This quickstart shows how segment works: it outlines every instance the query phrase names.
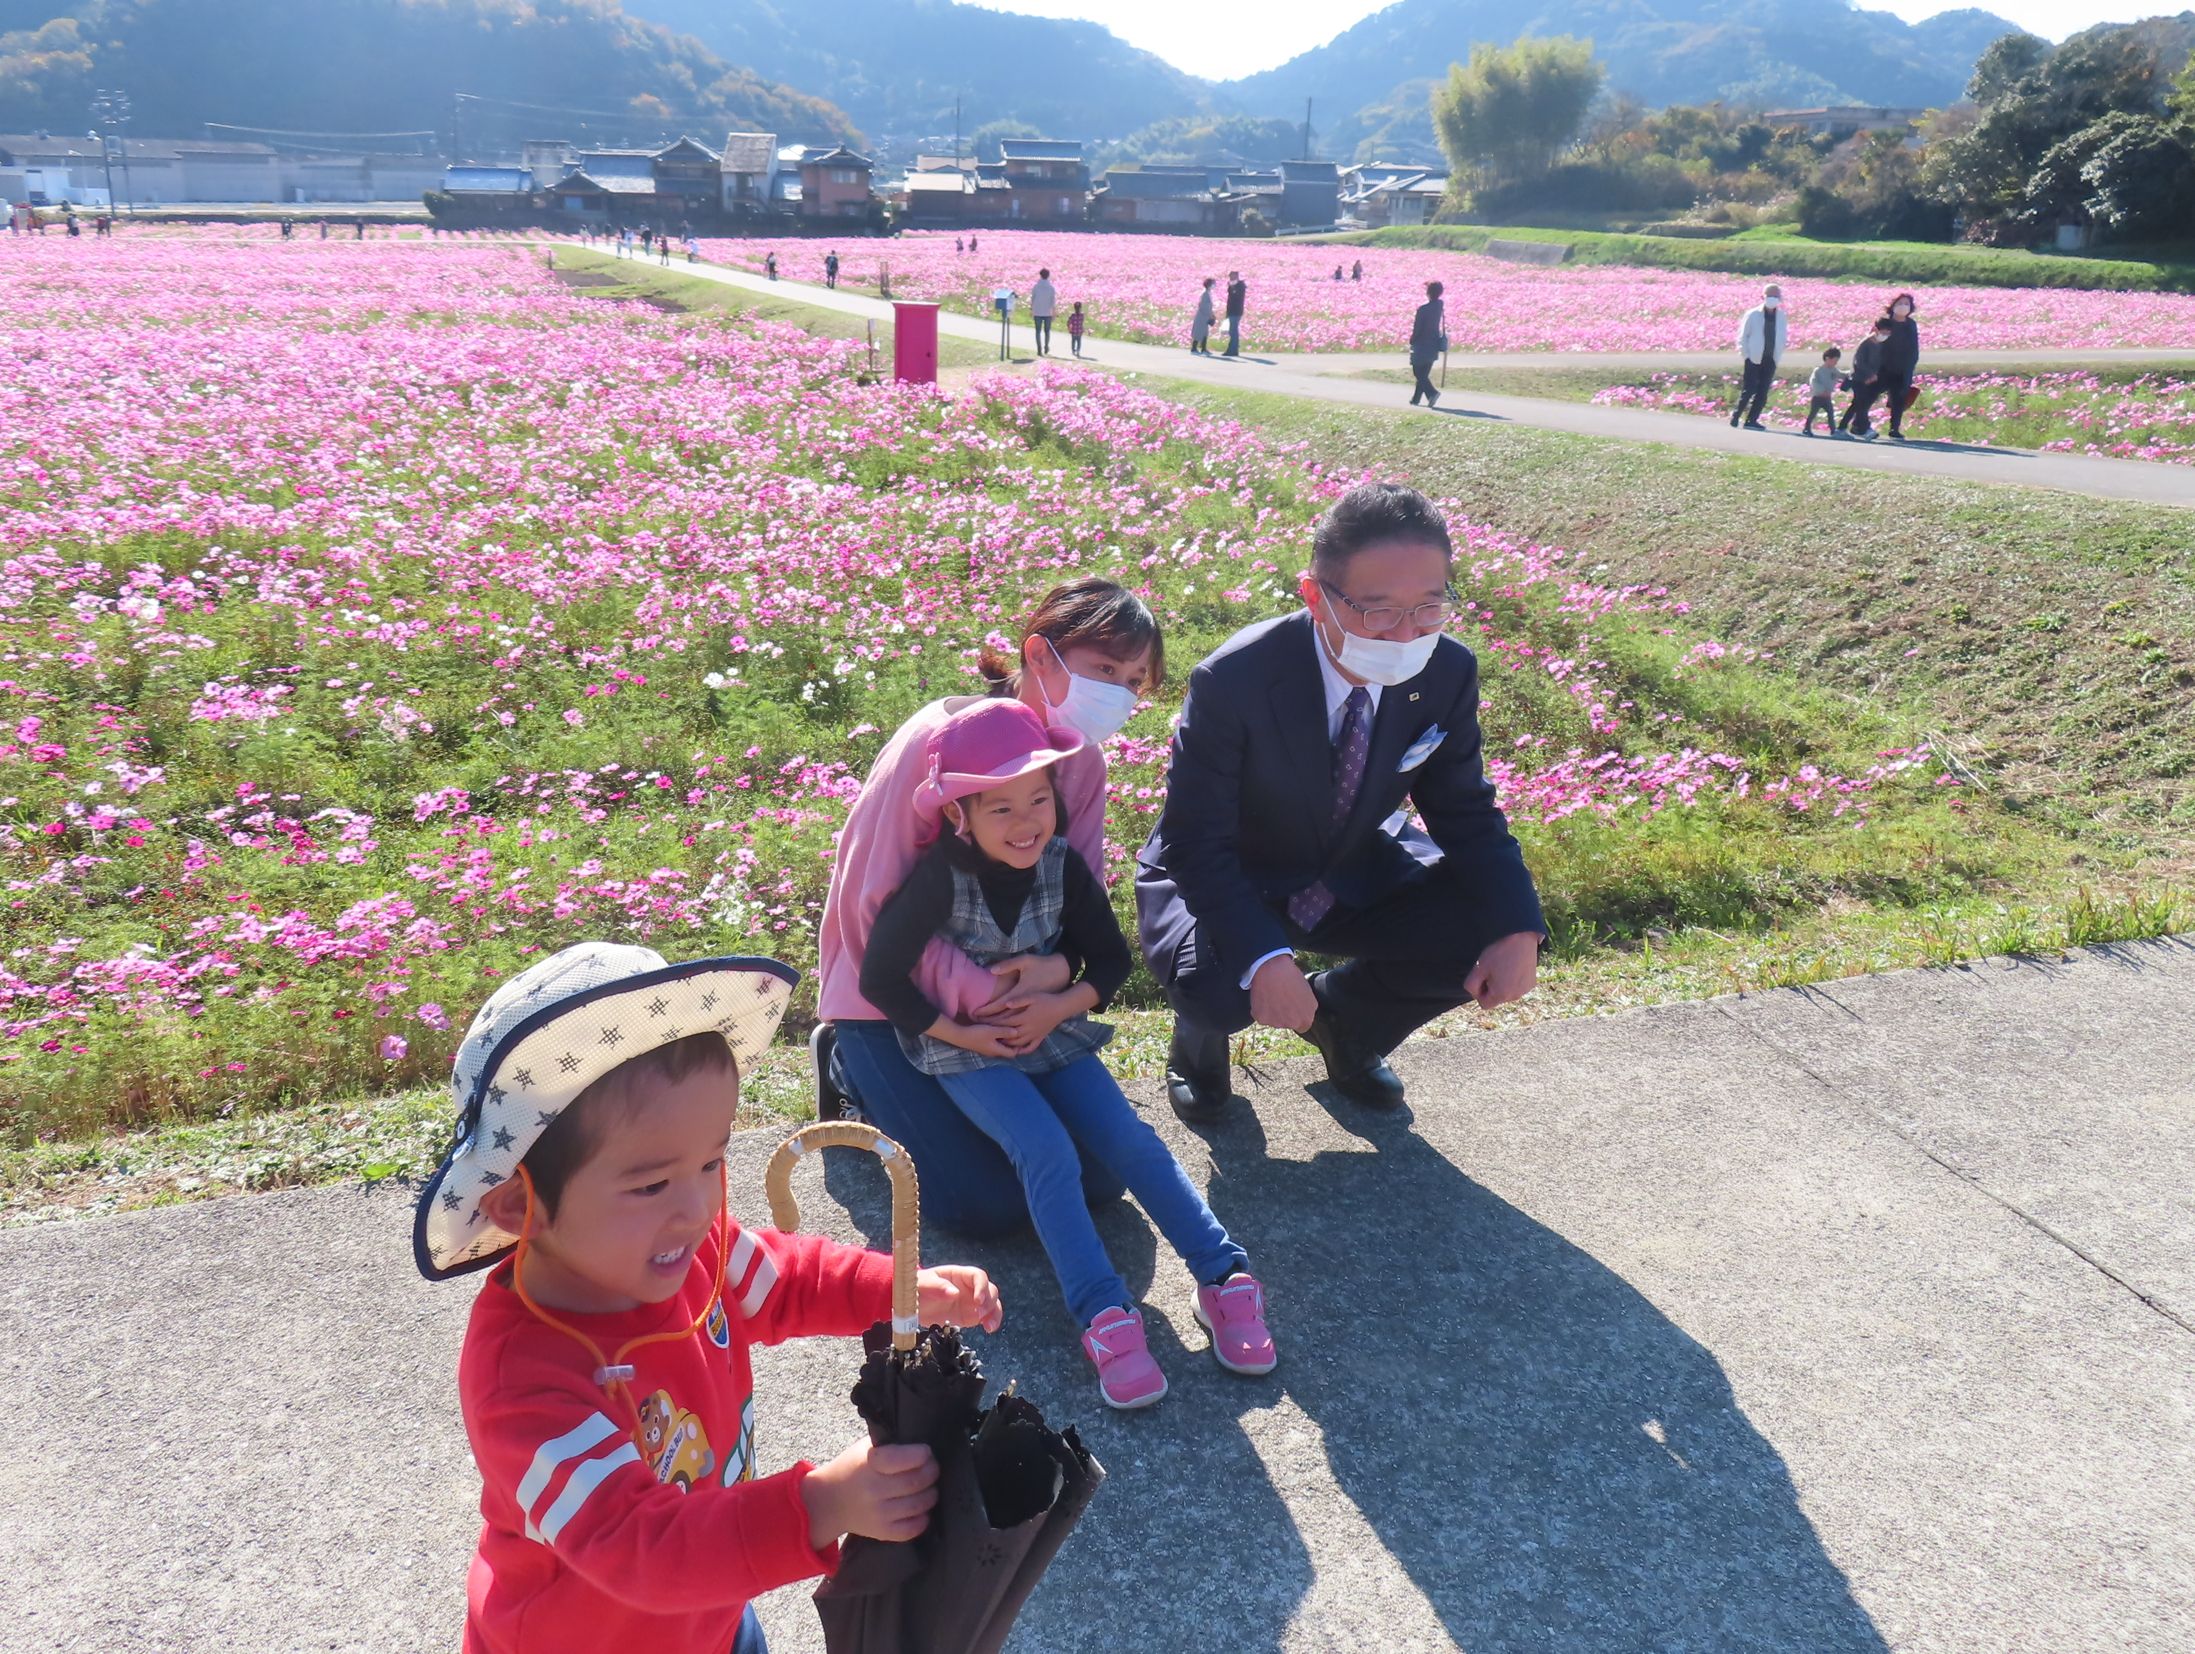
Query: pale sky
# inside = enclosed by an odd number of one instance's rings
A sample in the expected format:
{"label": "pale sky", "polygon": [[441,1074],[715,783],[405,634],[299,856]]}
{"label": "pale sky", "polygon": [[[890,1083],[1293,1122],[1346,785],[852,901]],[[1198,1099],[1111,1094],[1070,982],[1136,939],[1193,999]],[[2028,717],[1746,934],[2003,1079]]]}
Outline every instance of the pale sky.
{"label": "pale sky", "polygon": [[[1276,66],[1316,46],[1383,8],[1383,0],[1265,0],[1241,13],[1227,7],[1183,9],[1178,0],[980,0],[994,9],[1097,21],[1124,39],[1190,72],[1215,79],[1234,78]],[[2127,21],[2172,10],[2181,0],[2153,0],[2147,5],[2126,6],[2106,0],[1977,0],[1978,9],[1989,10],[2032,32],[2054,40],[2097,23]],[[1887,10],[1911,21],[1956,7],[1941,0],[1880,0],[1864,9]]]}

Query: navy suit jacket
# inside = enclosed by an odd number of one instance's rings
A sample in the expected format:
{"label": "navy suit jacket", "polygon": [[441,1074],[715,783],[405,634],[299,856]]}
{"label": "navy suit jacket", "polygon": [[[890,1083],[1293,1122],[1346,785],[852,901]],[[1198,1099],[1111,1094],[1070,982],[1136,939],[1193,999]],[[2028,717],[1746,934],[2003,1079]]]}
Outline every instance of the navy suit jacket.
{"label": "navy suit jacket", "polygon": [[[1201,961],[1215,958],[1236,978],[1261,956],[1293,945],[1283,917],[1288,898],[1322,878],[1343,907],[1368,908],[1443,863],[1459,871],[1484,904],[1484,940],[1545,928],[1533,882],[1483,769],[1476,659],[1464,644],[1445,635],[1419,676],[1381,691],[1362,788],[1348,819],[1333,829],[1333,750],[1312,617],[1302,610],[1241,631],[1195,669],[1172,745],[1166,802],[1138,862],[1139,935],[1147,960],[1161,982],[1172,982],[1180,945],[1196,933]],[[1438,726],[1446,738],[1411,771],[1397,767],[1415,742]],[[1416,807],[1428,830],[1386,825],[1406,800]]]}

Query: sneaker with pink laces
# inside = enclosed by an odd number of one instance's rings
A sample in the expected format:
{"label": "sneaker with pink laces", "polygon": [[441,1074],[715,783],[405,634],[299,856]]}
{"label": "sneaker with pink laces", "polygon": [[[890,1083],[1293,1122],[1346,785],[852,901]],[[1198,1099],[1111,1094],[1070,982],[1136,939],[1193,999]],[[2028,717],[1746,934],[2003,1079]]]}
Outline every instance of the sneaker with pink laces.
{"label": "sneaker with pink laces", "polygon": [[1142,1316],[1137,1312],[1114,1306],[1099,1313],[1082,1337],[1083,1348],[1096,1367],[1101,1396],[1114,1409],[1129,1410],[1152,1406],[1164,1397],[1168,1387],[1166,1378],[1149,1351]]}
{"label": "sneaker with pink laces", "polygon": [[1195,1295],[1195,1318],[1211,1333],[1213,1354],[1221,1366],[1239,1374],[1262,1375],[1272,1372],[1277,1364],[1276,1346],[1266,1323],[1262,1286],[1253,1276],[1239,1271],[1218,1285],[1200,1286]]}

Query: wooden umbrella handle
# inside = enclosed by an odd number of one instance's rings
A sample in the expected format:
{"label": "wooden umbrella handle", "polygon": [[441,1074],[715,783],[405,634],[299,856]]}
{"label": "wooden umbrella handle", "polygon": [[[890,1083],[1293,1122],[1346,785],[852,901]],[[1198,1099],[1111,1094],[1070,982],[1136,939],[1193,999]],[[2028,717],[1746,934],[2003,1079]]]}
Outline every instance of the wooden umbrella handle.
{"label": "wooden umbrella handle", "polygon": [[911,1158],[895,1140],[866,1123],[845,1121],[813,1123],[794,1133],[775,1150],[765,1170],[765,1190],[773,1223],[781,1232],[797,1231],[801,1212],[790,1183],[795,1164],[810,1150],[842,1146],[868,1149],[883,1162],[892,1182],[893,1348],[911,1351],[920,1328],[918,1278],[919,1268],[919,1199],[917,1174]]}

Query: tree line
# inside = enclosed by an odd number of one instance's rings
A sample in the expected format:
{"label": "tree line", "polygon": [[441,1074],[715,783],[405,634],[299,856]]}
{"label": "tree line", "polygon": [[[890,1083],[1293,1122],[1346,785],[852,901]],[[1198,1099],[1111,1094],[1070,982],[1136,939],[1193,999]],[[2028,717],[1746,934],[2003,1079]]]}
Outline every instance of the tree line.
{"label": "tree line", "polygon": [[2102,241],[2158,242],[2195,236],[2195,17],[2088,30],[2057,46],[2022,32],[2001,37],[1978,60],[1961,103],[1930,112],[1909,130],[1872,132],[1839,139],[1771,125],[1755,114],[1718,104],[1648,110],[1636,99],[1610,88],[1589,41],[1561,36],[1479,47],[1451,69],[1432,102],[1436,132],[1456,183],[1444,212],[1498,220],[1565,212],[1668,213],[1703,226],[1793,221],[1807,235],[2026,244],[2050,238],[2062,224],[2082,225]]}

